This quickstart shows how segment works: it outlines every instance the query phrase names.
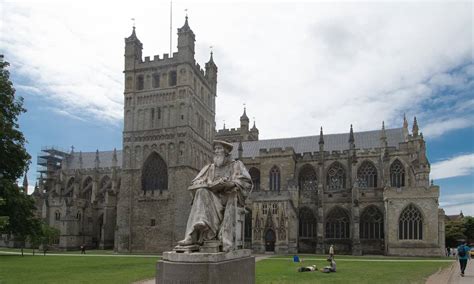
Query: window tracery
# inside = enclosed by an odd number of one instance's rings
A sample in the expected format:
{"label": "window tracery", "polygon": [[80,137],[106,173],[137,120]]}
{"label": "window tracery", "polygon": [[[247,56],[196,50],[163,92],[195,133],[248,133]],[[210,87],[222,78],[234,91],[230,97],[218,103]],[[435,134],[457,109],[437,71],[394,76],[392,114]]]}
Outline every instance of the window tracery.
{"label": "window tracery", "polygon": [[312,239],[316,236],[317,222],[312,211],[308,208],[303,206],[300,210],[299,215],[299,238],[302,239],[306,238],[311,239]]}
{"label": "window tracery", "polygon": [[392,164],[390,168],[390,174],[391,186],[394,187],[400,188],[405,186],[405,170],[403,165],[397,158]]}
{"label": "window tracery", "polygon": [[343,167],[340,163],[336,162],[336,163],[332,164],[327,173],[327,186],[328,190],[337,190],[344,189],[345,187],[346,178],[345,175],[345,171]]}
{"label": "window tracery", "polygon": [[167,166],[163,159],[156,153],[152,153],[148,158],[144,164],[142,171],[142,188],[144,192],[157,190],[162,191],[168,189],[168,177]]}
{"label": "window tracery", "polygon": [[317,178],[316,173],[314,169],[311,165],[307,164],[308,165],[303,166],[300,172],[298,180],[299,184],[300,190],[316,190],[317,188]]}
{"label": "window tracery", "polygon": [[384,220],[382,212],[378,208],[374,206],[370,206],[365,209],[361,215],[360,222],[360,239],[384,239]]}
{"label": "window tracery", "polygon": [[373,188],[377,187],[377,170],[373,163],[368,161],[364,161],[361,165],[358,170],[357,175],[358,186],[362,188]]}
{"label": "window tracery", "polygon": [[335,207],[335,208],[331,210],[326,219],[326,229],[325,227],[326,238],[331,239],[345,239],[350,238],[350,221],[349,216],[345,210],[339,207]]}
{"label": "window tracery", "polygon": [[278,167],[276,166],[275,166],[271,169],[270,174],[270,190],[273,191],[280,191],[280,171]]}
{"label": "window tracery", "polygon": [[423,217],[420,211],[412,204],[409,204],[403,211],[400,216],[399,223],[399,239],[404,240],[423,240]]}

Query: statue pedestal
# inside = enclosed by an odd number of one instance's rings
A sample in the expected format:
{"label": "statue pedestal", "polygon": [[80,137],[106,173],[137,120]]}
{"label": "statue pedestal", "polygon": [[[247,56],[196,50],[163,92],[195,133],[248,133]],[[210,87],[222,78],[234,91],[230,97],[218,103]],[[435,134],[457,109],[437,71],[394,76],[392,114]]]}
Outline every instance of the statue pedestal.
{"label": "statue pedestal", "polygon": [[251,250],[244,249],[229,252],[209,253],[200,252],[190,253],[164,252],[162,260],[157,262],[157,268],[156,283],[171,283],[175,284],[184,283],[212,283],[218,284],[223,283],[228,284],[239,283],[255,283],[255,259],[251,254]]}

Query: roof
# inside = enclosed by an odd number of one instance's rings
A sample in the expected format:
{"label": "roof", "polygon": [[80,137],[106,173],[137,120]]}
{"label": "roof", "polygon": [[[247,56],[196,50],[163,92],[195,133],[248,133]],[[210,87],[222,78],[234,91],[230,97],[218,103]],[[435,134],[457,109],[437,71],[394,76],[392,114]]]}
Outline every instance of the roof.
{"label": "roof", "polygon": [[[79,169],[80,167],[79,156],[82,155],[82,168],[85,169],[90,168],[94,168],[95,166],[96,152],[83,152],[81,153],[75,152],[69,157],[68,162],[67,169]],[[99,167],[102,168],[112,167],[113,153],[115,152],[113,151],[99,151]],[[122,165],[122,153],[121,149],[116,151],[117,157],[117,166],[120,168]]]}
{"label": "roof", "polygon": [[[260,149],[280,148],[291,147],[295,150],[295,153],[301,154],[307,152],[311,153],[319,151],[319,135],[313,136],[273,139],[254,141],[248,141],[242,142],[243,150],[242,157],[249,157],[253,158],[258,156]],[[381,143],[380,141],[381,131],[379,130],[373,130],[375,131],[354,132],[355,147],[358,149],[370,149],[380,147]],[[331,134],[323,135],[324,141],[324,151],[341,151],[349,149],[349,133],[342,133],[340,134]],[[405,141],[403,133],[403,128],[396,128],[394,129],[386,129],[387,142],[389,147],[398,147],[400,143]],[[237,158],[238,156],[238,142],[234,142],[233,145],[232,157]]]}

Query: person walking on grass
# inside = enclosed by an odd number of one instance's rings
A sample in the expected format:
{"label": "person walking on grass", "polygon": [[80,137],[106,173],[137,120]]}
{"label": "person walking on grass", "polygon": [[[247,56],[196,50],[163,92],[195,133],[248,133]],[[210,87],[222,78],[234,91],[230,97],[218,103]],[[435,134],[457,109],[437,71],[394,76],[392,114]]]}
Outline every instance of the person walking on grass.
{"label": "person walking on grass", "polygon": [[84,244],[82,245],[81,245],[80,249],[81,247],[81,254],[86,254],[85,249],[85,244]]}
{"label": "person walking on grass", "polygon": [[470,248],[464,240],[457,248],[457,254],[460,265],[461,276],[464,277],[464,273],[467,265],[467,263],[470,258]]}
{"label": "person walking on grass", "polygon": [[329,257],[332,259],[334,259],[334,248],[332,244],[329,249]]}

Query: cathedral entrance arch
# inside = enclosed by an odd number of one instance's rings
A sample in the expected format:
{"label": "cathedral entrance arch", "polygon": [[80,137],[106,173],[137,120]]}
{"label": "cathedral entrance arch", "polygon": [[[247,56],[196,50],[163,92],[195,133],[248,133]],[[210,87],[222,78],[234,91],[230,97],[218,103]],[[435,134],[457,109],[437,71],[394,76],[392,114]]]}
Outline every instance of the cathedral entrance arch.
{"label": "cathedral entrance arch", "polygon": [[275,243],[276,237],[275,233],[272,229],[268,229],[265,234],[265,251],[270,252],[274,252]]}

